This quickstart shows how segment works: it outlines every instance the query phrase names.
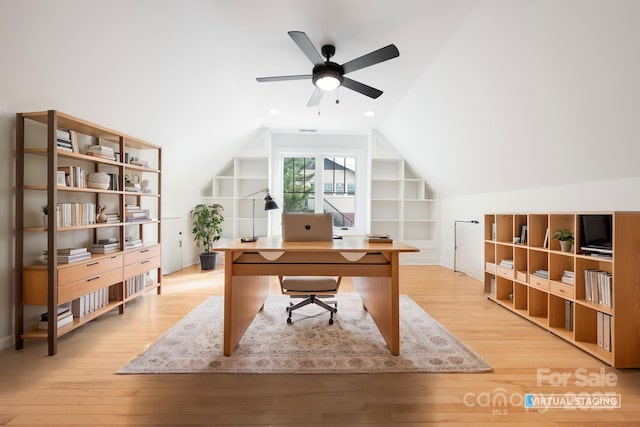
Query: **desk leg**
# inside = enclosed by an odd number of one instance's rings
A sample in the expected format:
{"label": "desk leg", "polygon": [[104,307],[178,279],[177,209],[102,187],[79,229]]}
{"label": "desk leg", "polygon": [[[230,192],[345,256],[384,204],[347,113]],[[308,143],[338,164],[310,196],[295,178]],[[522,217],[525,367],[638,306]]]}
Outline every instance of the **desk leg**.
{"label": "desk leg", "polygon": [[361,297],[365,306],[378,328],[386,342],[392,354],[396,355],[400,354],[399,300],[399,273],[398,266],[399,257],[397,253],[391,253],[391,277],[353,277],[353,282]]}
{"label": "desk leg", "polygon": [[237,346],[249,326],[262,307],[269,294],[269,276],[233,276],[233,264],[231,260],[232,256],[227,256],[225,260],[225,269],[224,339],[223,350],[225,356],[230,356],[233,351]]}

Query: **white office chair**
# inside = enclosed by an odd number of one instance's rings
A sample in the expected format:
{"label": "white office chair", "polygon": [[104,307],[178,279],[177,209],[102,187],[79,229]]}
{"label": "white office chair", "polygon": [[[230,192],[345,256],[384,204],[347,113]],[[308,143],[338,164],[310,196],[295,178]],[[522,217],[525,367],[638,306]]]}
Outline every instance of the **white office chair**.
{"label": "white office chair", "polygon": [[310,304],[315,304],[329,311],[330,315],[329,324],[334,324],[333,316],[337,311],[337,300],[323,301],[322,298],[333,297],[337,294],[342,277],[320,276],[281,276],[279,277],[282,294],[289,295],[291,299],[298,298],[304,298],[295,305],[291,300],[287,309],[288,314],[287,323],[292,323],[292,312],[297,309]]}

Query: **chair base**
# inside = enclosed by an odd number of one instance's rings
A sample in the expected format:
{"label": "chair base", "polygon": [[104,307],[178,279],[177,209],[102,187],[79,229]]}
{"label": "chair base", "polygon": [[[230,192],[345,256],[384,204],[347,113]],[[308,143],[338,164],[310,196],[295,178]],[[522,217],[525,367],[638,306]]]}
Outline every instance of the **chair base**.
{"label": "chair base", "polygon": [[334,313],[337,313],[337,300],[329,301],[329,303],[335,305],[332,307],[326,302],[321,300],[319,296],[315,295],[307,295],[305,296],[291,296],[291,298],[297,297],[298,298],[305,298],[304,300],[294,305],[291,301],[290,304],[286,309],[288,313],[287,323],[290,324],[292,323],[292,312],[297,309],[310,304],[315,304],[325,309],[330,312],[330,318],[328,324],[331,325],[334,323],[333,317]]}

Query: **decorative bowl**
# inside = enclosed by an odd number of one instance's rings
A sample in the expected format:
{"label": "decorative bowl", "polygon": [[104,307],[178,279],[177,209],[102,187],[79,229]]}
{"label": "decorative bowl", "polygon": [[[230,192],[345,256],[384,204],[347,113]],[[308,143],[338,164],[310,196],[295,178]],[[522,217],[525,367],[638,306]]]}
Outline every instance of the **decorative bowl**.
{"label": "decorative bowl", "polygon": [[110,185],[110,177],[107,173],[101,172],[97,172],[88,174],[87,179],[87,187],[91,188],[100,189],[108,189]]}

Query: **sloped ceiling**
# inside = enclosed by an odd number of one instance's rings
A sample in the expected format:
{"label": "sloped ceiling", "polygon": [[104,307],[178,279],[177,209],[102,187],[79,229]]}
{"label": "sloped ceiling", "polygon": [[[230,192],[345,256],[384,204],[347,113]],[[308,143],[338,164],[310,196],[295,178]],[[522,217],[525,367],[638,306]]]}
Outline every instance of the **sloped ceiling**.
{"label": "sloped ceiling", "polygon": [[[328,133],[364,133],[378,128],[440,195],[475,193],[637,176],[640,87],[640,26],[640,2],[632,0],[522,0],[327,0],[319,2],[292,0],[120,0],[98,1],[48,0],[3,0],[0,16],[1,93],[0,106],[6,118],[18,111],[55,108],[163,145],[167,193],[182,195],[186,179],[201,184],[221,169],[242,144],[264,128],[288,132],[309,128]],[[342,63],[391,43],[397,44],[401,57],[353,73],[350,77],[385,91],[376,101],[344,89],[326,95],[318,108],[305,107],[313,89],[311,82],[256,83],[257,76],[309,73],[312,65],[287,35],[288,30],[305,31],[317,48],[328,41],[336,45],[335,62]],[[266,112],[272,107],[281,111],[276,117]],[[377,112],[373,118],[362,115],[369,110]]]}

